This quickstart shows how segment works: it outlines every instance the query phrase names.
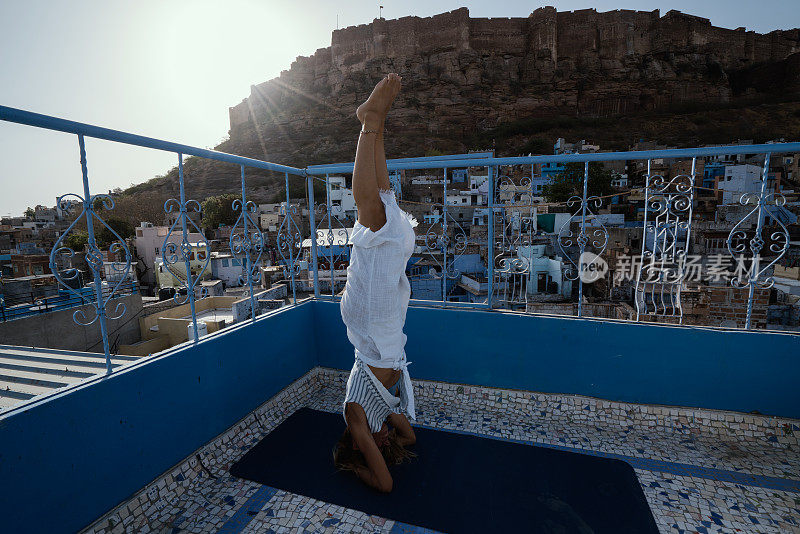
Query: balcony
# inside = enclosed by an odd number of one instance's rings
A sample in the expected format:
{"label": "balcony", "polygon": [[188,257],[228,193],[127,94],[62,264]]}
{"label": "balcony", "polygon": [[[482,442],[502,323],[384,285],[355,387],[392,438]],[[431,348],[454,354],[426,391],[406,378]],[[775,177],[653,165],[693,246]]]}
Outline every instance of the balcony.
{"label": "balcony", "polygon": [[[229,468],[302,407],[339,414],[352,354],[333,289],[342,276],[334,268],[346,251],[347,227],[330,216],[330,195],[315,202],[313,181],[353,170],[350,163],[300,169],[151,139],[0,107],[0,119],[78,134],[84,183],[83,216],[91,223],[96,196],[90,193],[83,135],[176,152],[181,170],[184,153],[241,165],[242,197],[234,206],[241,216],[230,233],[230,250],[243,266],[242,284],[248,291],[236,324],[202,335],[197,326],[214,297],[204,296],[185,249],[208,245],[191,238],[193,202],[183,196],[183,173],[179,173],[180,196],[164,207],[176,217],[162,247],[165,267],[185,265],[181,309],[176,311],[178,346],[127,357],[114,354],[106,327],[125,315],[117,304],[120,287],[113,284],[82,309],[77,321],[101,330],[105,360],[97,353],[64,353],[69,381],[21,376],[19,359],[38,362],[43,370],[63,363],[32,349],[0,346],[0,367],[30,381],[29,391],[0,413],[0,471],[7,493],[1,501],[2,530],[12,532],[409,532],[452,531],[457,524],[490,525],[481,531],[507,530],[484,504],[487,486],[459,506],[443,506],[435,520],[416,520],[413,508],[382,516],[366,505],[347,506],[297,491],[234,477]],[[587,228],[594,200],[587,195],[588,161],[695,157],[727,151],[765,154],[768,169],[770,153],[800,149],[798,144],[496,159],[487,153],[393,160],[390,169],[441,169],[446,174],[454,168],[483,167],[487,174],[486,228],[481,243],[452,227],[445,202],[441,207],[444,225],[425,234],[428,274],[441,292],[439,301],[412,300],[405,327],[417,405],[416,428],[622,462],[631,469],[655,526],[660,532],[761,531],[800,531],[800,388],[800,335],[757,328],[763,285],[770,275],[756,257],[737,292],[737,328],[683,325],[682,285],[659,278],[633,289],[644,297],[636,310],[622,314],[584,298],[584,279],[573,277],[579,298],[564,305],[575,317],[515,312],[547,304],[528,300],[532,267],[521,252],[535,244],[530,237],[533,217],[507,218],[505,206],[494,203],[503,183],[501,165],[585,162],[584,191],[556,234],[566,266],[597,245],[602,226]],[[285,173],[287,195],[289,174],[304,176],[308,183],[310,227],[318,239],[301,235],[294,208],[281,213],[277,243],[290,305],[265,312],[256,302],[264,235],[256,230],[244,183],[247,166]],[[463,280],[477,298],[455,303],[448,298],[469,247],[488,249],[486,271]],[[653,232],[648,242],[657,243],[665,226],[647,202],[639,232]],[[467,485],[485,458],[454,467],[453,487]],[[641,256],[676,260],[676,247],[643,246]],[[576,468],[562,473],[566,483],[585,490],[585,473]],[[541,530],[538,518],[519,514],[517,531]],[[120,239],[115,270],[123,273],[132,256]],[[339,437],[309,430],[304,438],[333,446]],[[727,241],[729,251],[741,253],[743,237],[733,227]],[[771,233],[773,258],[786,249],[777,233]],[[524,463],[515,467],[534,482],[540,474]],[[78,375],[68,366],[83,361],[93,370]],[[519,186],[511,187],[513,210],[520,211]],[[755,211],[761,223],[766,204],[763,190]],[[746,237],[757,243],[763,229],[759,223]],[[515,486],[520,503],[536,494]],[[653,196],[649,172],[643,200]],[[273,462],[302,462],[302,458],[280,457]],[[690,233],[674,231],[671,245]],[[314,292],[307,298],[297,297],[306,285]],[[663,289],[673,291],[664,307]],[[625,516],[624,508],[605,512]],[[677,191],[660,190],[661,199]],[[50,261],[62,250],[56,243]],[[507,478],[496,476],[500,488]]]}
{"label": "balcony", "polygon": [[[406,327],[418,405],[418,425],[624,460],[632,465],[660,531],[695,531],[706,524],[729,529],[791,531],[799,527],[796,501],[800,488],[800,460],[797,454],[800,411],[798,337],[788,334],[721,330],[466,310],[411,306]],[[6,487],[14,490],[4,502],[4,530],[11,532],[93,532],[147,531],[231,532],[283,527],[324,531],[364,529],[403,532],[401,523],[232,477],[228,467],[293,412],[304,406],[338,413],[352,356],[336,303],[311,299],[122,367],[7,412],[2,417],[1,473]],[[316,436],[312,438],[335,442],[338,436]]]}

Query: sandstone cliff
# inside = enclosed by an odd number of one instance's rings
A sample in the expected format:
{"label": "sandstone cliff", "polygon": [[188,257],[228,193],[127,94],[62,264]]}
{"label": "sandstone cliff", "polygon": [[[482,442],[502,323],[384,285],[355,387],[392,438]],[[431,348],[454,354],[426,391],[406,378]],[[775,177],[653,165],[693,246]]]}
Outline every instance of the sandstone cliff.
{"label": "sandstone cliff", "polygon": [[[295,166],[351,159],[358,126],[353,112],[383,74],[392,70],[402,74],[405,84],[387,124],[387,151],[391,157],[421,155],[433,147],[450,153],[494,144],[499,153],[549,152],[553,138],[576,131],[591,139],[596,131],[604,143],[621,147],[643,135],[678,144],[728,141],[743,137],[800,135],[800,115],[797,111],[800,89],[800,29],[763,34],[713,27],[708,20],[672,11],[665,14],[624,10],[599,13],[592,9],[564,13],[547,6],[525,18],[473,19],[465,8],[427,18],[377,19],[370,24],[333,31],[331,46],[308,57],[300,57],[277,78],[251,87],[250,95],[230,110],[230,138],[218,149]],[[194,187],[198,194],[236,190],[235,170],[212,164],[197,164]],[[663,120],[681,113],[698,113],[719,108],[718,116],[708,116],[683,128],[695,135],[675,140],[674,121]],[[747,126],[719,131],[728,117],[745,113],[750,115]],[[272,191],[271,180],[253,178],[265,195]],[[669,133],[653,126],[652,121],[671,122]],[[172,182],[167,176],[159,186],[169,190]]]}

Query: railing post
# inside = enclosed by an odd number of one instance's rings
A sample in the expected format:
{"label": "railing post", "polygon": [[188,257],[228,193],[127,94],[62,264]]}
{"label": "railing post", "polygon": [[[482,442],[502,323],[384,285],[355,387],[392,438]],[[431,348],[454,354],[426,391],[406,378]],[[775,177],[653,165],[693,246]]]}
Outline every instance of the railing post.
{"label": "railing post", "polygon": [[489,215],[488,219],[489,225],[487,234],[488,236],[487,260],[488,266],[488,285],[487,304],[489,309],[492,309],[494,266],[493,248],[494,240],[494,180],[493,167],[487,167],[488,175],[488,201]]}
{"label": "railing post", "polygon": [[447,168],[443,168],[443,198],[442,221],[442,249],[443,253],[442,272],[442,294],[443,306],[446,307],[447,303],[446,285],[447,279],[447,249],[448,245],[447,224]]}
{"label": "railing post", "polygon": [[329,174],[326,173],[325,183],[326,187],[326,208],[328,228],[328,246],[329,266],[331,286],[331,296],[335,297],[335,281],[333,248],[335,239],[331,217],[332,206],[331,193],[332,192],[329,178]]}
{"label": "railing post", "polygon": [[314,175],[307,175],[307,184],[309,203],[310,228],[312,264],[314,285],[314,292],[315,298],[319,298],[320,294],[319,288],[318,271],[317,244],[317,236],[315,216],[314,182]]}
{"label": "railing post", "polygon": [[581,230],[580,235],[582,239],[579,239],[580,251],[578,262],[578,278],[579,284],[578,307],[577,317],[582,317],[583,283],[580,270],[581,266],[580,267],[581,258],[585,252],[586,240],[585,235],[586,237],[586,212],[588,201],[589,161],[585,162],[582,199],[581,222]]}
{"label": "railing post", "polygon": [[[193,326],[194,336],[193,342],[196,344],[199,338],[195,305],[194,284],[192,280],[190,257],[188,254],[184,254],[184,263],[186,271],[187,287],[187,296],[189,300]],[[183,241],[189,244],[187,222],[188,213],[186,207],[182,154],[178,152],[179,167],[178,165],[179,175],[180,213],[182,228]]]}
{"label": "railing post", "polygon": [[97,318],[99,322],[104,350],[106,356],[107,374],[112,372],[110,357],[110,350],[106,322],[104,301],[102,293],[102,280],[100,275],[100,271],[102,266],[102,256],[97,248],[94,232],[93,219],[93,200],[90,193],[89,187],[87,162],[84,139],[83,135],[78,135],[79,146],[86,214],[87,218],[87,232],[88,242],[92,248],[92,252],[96,252],[99,257],[88,263],[93,273],[94,286],[97,305]]}
{"label": "railing post", "polygon": [[756,231],[755,236],[750,245],[753,253],[753,262],[751,267],[750,274],[747,309],[746,316],[745,329],[751,329],[751,323],[755,287],[757,283],[760,272],[760,251],[763,246],[761,239],[763,229],[766,200],[766,192],[771,154],[767,153],[765,156],[760,194],[758,202],[758,214]]}
{"label": "railing post", "polygon": [[247,274],[247,278],[250,297],[252,315],[251,319],[254,321],[257,315],[256,305],[253,286],[252,268],[251,263],[249,243],[248,232],[248,218],[247,214],[248,210],[247,206],[245,186],[245,170],[243,165],[240,166],[241,174],[242,211],[243,219],[243,229],[247,245],[248,245],[247,251],[244,255],[244,264]]}
{"label": "railing post", "polygon": [[[636,284],[637,292],[634,293],[636,308],[636,322],[639,322],[641,313],[641,306],[645,304],[645,312],[647,309],[644,300],[646,297],[646,292],[642,289],[642,299],[641,304],[639,298],[638,291],[641,281],[641,271],[642,271],[646,248],[647,224],[650,198],[651,160],[647,159],[647,172],[645,186],[645,195],[644,212],[641,253],[640,258],[642,263],[637,270],[637,280]],[[654,233],[654,242],[655,240],[655,231]]]}
{"label": "railing post", "polygon": [[[292,295],[295,304],[297,303],[296,296],[294,265],[293,249],[295,245],[294,237],[291,232],[291,223],[288,228],[290,239],[288,243],[290,259],[289,267],[291,274]],[[290,199],[290,194],[288,176],[288,172],[285,172],[285,179],[286,201],[286,217],[291,220],[290,210],[291,212]]]}

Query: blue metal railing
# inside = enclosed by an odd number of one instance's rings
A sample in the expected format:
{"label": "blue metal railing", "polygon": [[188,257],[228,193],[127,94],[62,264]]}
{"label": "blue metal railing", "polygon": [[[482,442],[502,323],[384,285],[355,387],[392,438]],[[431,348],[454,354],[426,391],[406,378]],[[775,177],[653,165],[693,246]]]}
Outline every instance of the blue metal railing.
{"label": "blue metal railing", "polygon": [[[194,343],[198,341],[197,317],[194,307],[194,288],[208,266],[211,249],[206,241],[206,261],[200,273],[192,274],[189,263],[192,252],[189,236],[191,228],[198,229],[189,214],[193,211],[200,211],[200,203],[186,199],[184,193],[183,156],[187,155],[240,165],[242,180],[242,199],[233,202],[233,209],[241,212],[235,231],[231,233],[231,250],[244,262],[250,295],[254,293],[253,284],[259,281],[254,271],[261,268],[251,255],[257,250],[259,259],[263,245],[263,237],[252,222],[251,215],[254,205],[245,198],[245,167],[257,168],[305,177],[305,171],[297,168],[185,145],[86,124],[8,107],[0,106],[0,120],[68,133],[77,135],[83,183],[82,195],[71,193],[60,196],[57,201],[65,211],[71,208],[71,201],[77,201],[82,209],[75,219],[59,237],[50,255],[50,267],[59,283],[78,298],[82,295],[66,281],[78,279],[77,268],[58,272],[58,257],[71,257],[75,253],[63,241],[81,220],[85,220],[87,230],[86,261],[96,280],[102,279],[103,270],[103,254],[98,246],[95,234],[95,229],[104,228],[112,233],[115,239],[109,248],[110,252],[125,259],[113,263],[113,269],[118,280],[106,294],[99,285],[95,285],[95,297],[93,303],[94,317],[88,317],[83,309],[76,311],[72,319],[83,326],[98,322],[105,352],[107,373],[112,373],[107,320],[121,317],[125,312],[125,306],[115,298],[120,296],[121,284],[130,271],[132,255],[125,241],[101,217],[95,207],[97,201],[101,202],[105,211],[114,209],[114,200],[108,195],[91,194],[84,138],[89,137],[175,153],[178,157],[180,198],[167,200],[164,207],[166,214],[176,210],[180,213],[170,228],[161,248],[164,252],[164,264],[167,268],[182,260],[185,266],[185,284],[187,291],[183,301],[190,304],[194,334]],[[180,222],[181,240],[176,243],[170,238]],[[255,315],[255,301],[251,297],[253,317]],[[175,294],[176,301],[182,298],[180,293]],[[109,316],[110,305],[114,306]]]}
{"label": "blue metal railing", "polygon": [[[543,155],[514,157],[456,158],[448,156],[441,156],[435,158],[431,157],[409,158],[409,161],[397,160],[387,160],[388,170],[434,169],[476,167],[490,167],[555,163],[573,163],[619,161],[641,161],[659,159],[688,159],[698,157],[708,157],[728,155],[782,153],[794,153],[800,151],[800,142],[773,143],[754,145],[743,145],[642,151],[608,152],[577,154]],[[344,164],[320,165],[308,167],[307,172],[314,175],[346,171],[341,170]],[[349,165],[350,173],[353,165]]]}
{"label": "blue metal railing", "polygon": [[[38,296],[29,292],[26,299],[4,297],[0,294],[0,321],[9,321],[35,315],[73,308],[92,303],[95,298],[93,287],[84,287],[77,290],[78,296],[62,289],[57,295],[44,295]],[[137,281],[130,280],[120,285],[118,292],[119,296],[135,294],[140,290]],[[102,293],[105,298],[111,293],[111,287],[102,287]]]}
{"label": "blue metal railing", "polygon": [[[565,264],[565,278],[578,283],[578,317],[583,315],[583,279],[579,276],[584,252],[604,253],[609,232],[591,211],[602,199],[589,195],[589,162],[648,161],[647,183],[654,187],[664,183],[664,178],[649,174],[652,159],[691,159],[694,170],[697,158],[739,154],[764,155],[761,191],[742,196],[741,202],[752,209],[731,231],[727,243],[732,258],[752,266],[736,287],[749,288],[745,327],[750,329],[755,289],[772,286],[769,270],[788,250],[788,230],[780,221],[769,236],[764,236],[767,205],[782,205],[785,201],[778,191],[768,192],[764,177],[769,170],[769,154],[800,152],[800,143],[766,144],[640,151],[510,157],[496,157],[490,152],[386,160],[390,171],[430,169],[441,173],[442,202],[424,203],[442,209],[440,220],[420,236],[424,242],[419,253],[429,255],[433,266],[430,275],[441,283],[442,305],[448,305],[448,294],[460,275],[454,261],[471,245],[487,248],[485,270],[488,286],[485,301],[451,303],[455,305],[488,309],[510,306],[532,280],[531,254],[521,252],[535,243],[531,231],[537,193],[532,179],[535,164],[583,163],[582,192],[561,205],[578,207],[554,233]],[[246,167],[283,173],[286,199],[276,237],[277,251],[296,304],[299,285],[311,283],[316,298],[336,298],[338,256],[347,245],[349,235],[342,204],[333,205],[332,174],[352,174],[353,162],[309,166],[305,169],[204,149],[0,106],[0,120],[69,133],[78,137],[83,184],[83,195],[69,194],[58,198],[65,209],[71,197],[78,201],[82,211],[57,241],[51,253],[51,267],[60,283],[82,300],[86,296],[70,288],[66,280],[77,275],[77,271],[57,272],[57,256],[73,254],[62,242],[80,219],[85,219],[89,237],[86,260],[97,280],[101,278],[103,255],[97,245],[94,228],[106,228],[117,237],[110,247],[120,260],[113,264],[122,281],[130,270],[131,254],[124,240],[113,231],[94,208],[96,201],[102,202],[106,210],[114,209],[112,197],[91,194],[84,138],[89,137],[171,152],[178,156],[179,198],[166,201],[165,213],[178,212],[162,246],[166,268],[183,261],[186,275],[180,279],[187,291],[174,297],[190,304],[195,343],[198,339],[195,287],[210,263],[210,245],[206,240],[206,261],[201,271],[193,275],[189,265],[192,248],[188,234],[201,231],[189,214],[201,211],[199,202],[186,199],[182,157],[187,155],[240,165],[241,195],[232,205],[239,214],[230,236],[230,249],[243,265],[242,284],[247,286],[252,320],[259,314],[255,291],[261,277],[261,263],[267,240],[254,218],[257,208],[247,197]],[[485,169],[486,184],[471,192],[485,197],[485,204],[475,207],[487,210],[486,240],[477,243],[454,216],[448,201],[448,177],[454,169]],[[640,260],[653,265],[675,260],[675,231],[669,225],[691,225],[691,210],[688,223],[677,214],[682,205],[666,207],[647,200],[644,207],[643,242],[648,238],[654,243],[652,250],[643,247]],[[126,312],[115,300],[125,288],[115,282],[107,292],[97,288],[93,299],[94,317],[90,319],[82,312],[73,317],[80,324],[99,322],[109,373],[111,369],[106,321]],[[289,175],[305,177],[309,216],[310,256],[302,251],[304,229],[297,204],[290,202]],[[330,295],[322,295],[318,256],[321,243],[330,279]],[[531,166],[531,178],[516,183],[502,172],[508,166]],[[661,283],[661,301],[666,280],[646,280],[635,289],[654,299],[653,289],[645,284]],[[325,182],[325,202],[314,199],[315,180]],[[755,229],[749,232],[742,223],[750,216],[756,219]],[[765,246],[774,259],[765,261],[760,255]],[[666,303],[680,306],[680,293]],[[668,193],[682,199],[680,188]],[[641,313],[650,313],[646,299]],[[302,280],[304,270],[314,281]],[[110,316],[106,309],[116,303]],[[181,238],[173,243],[173,232]],[[680,276],[672,284],[684,283]]]}

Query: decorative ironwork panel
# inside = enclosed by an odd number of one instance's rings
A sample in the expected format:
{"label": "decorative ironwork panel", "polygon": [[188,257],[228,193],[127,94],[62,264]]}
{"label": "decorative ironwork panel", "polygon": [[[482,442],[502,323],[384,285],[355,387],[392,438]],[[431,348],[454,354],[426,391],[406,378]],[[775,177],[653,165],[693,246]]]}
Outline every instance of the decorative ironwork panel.
{"label": "decorative ironwork panel", "polygon": [[[578,316],[582,317],[583,285],[579,264],[585,252],[591,252],[601,257],[608,244],[609,235],[607,230],[592,211],[592,207],[596,209],[601,207],[603,201],[597,196],[588,196],[589,165],[587,161],[584,168],[583,191],[582,197],[574,196],[568,199],[567,206],[571,208],[577,208],[568,220],[564,222],[558,232],[556,241],[557,245],[567,262],[564,274],[565,278],[572,281],[578,280]],[[595,217],[597,225],[587,230],[587,217]],[[579,227],[576,233],[572,228],[573,222]],[[575,255],[576,247],[578,252],[577,258]]]}
{"label": "decorative ironwork panel", "polygon": [[732,228],[727,240],[727,247],[735,263],[736,271],[731,280],[732,286],[739,289],[748,288],[748,298],[745,328],[750,329],[752,321],[753,303],[756,289],[768,289],[774,285],[771,269],[786,253],[789,247],[789,231],[778,215],[770,218],[774,224],[771,229],[765,228],[765,219],[768,213],[768,206],[773,206],[777,212],[786,202],[785,197],[776,191],[771,192],[767,190],[770,156],[767,152],[761,176],[761,187],[759,192],[749,192],[742,195],[739,200],[741,205],[754,207]]}
{"label": "decorative ironwork panel", "polygon": [[691,174],[675,176],[669,180],[660,175],[651,175],[649,160],[645,191],[645,209],[641,252],[635,290],[635,301],[638,321],[642,315],[658,317],[674,317],[683,320],[683,309],[681,300],[682,290],[685,284],[687,255],[689,249],[693,209],[696,160],[692,160]]}
{"label": "decorative ironwork panel", "polygon": [[257,207],[253,202],[246,199],[245,182],[245,168],[241,165],[241,198],[232,201],[232,210],[240,212],[231,230],[230,239],[230,248],[233,255],[242,266],[242,273],[239,278],[240,284],[248,286],[244,294],[250,297],[252,320],[258,315],[256,302],[254,285],[260,283],[262,278],[261,259],[264,249],[264,235],[252,217],[257,211]]}
{"label": "decorative ironwork panel", "polygon": [[[114,209],[115,203],[109,195],[102,194],[94,195],[90,193],[84,136],[78,135],[83,184],[83,196],[71,193],[57,197],[57,205],[66,212],[76,205],[81,206],[81,211],[75,219],[57,239],[50,254],[49,266],[55,278],[67,291],[81,299],[85,296],[73,287],[79,276],[79,271],[72,267],[60,271],[58,262],[74,257],[74,251],[64,243],[66,239],[80,221],[85,221],[87,232],[87,242],[85,248],[85,260],[92,273],[94,282],[94,300],[89,303],[94,315],[88,317],[84,309],[78,309],[73,314],[73,319],[78,325],[87,326],[97,322],[100,328],[106,359],[107,373],[111,373],[110,350],[107,327],[107,321],[121,318],[126,313],[126,305],[114,299],[120,296],[119,289],[127,281],[131,266],[132,255],[124,240],[98,213],[98,208],[108,211]],[[96,241],[96,226],[98,222],[100,228],[111,233],[113,239],[108,249],[108,255],[112,272],[116,281],[110,285],[110,290],[104,291],[102,279],[105,272],[104,256]],[[113,304],[113,310],[109,312],[109,306]]]}
{"label": "decorative ironwork panel", "polygon": [[[206,271],[211,259],[211,252],[209,242],[203,237],[202,241],[193,243],[189,241],[189,233],[193,231],[204,236],[203,232],[192,219],[191,213],[201,213],[201,207],[198,201],[185,199],[185,192],[182,154],[178,154],[179,164],[179,199],[170,198],[164,203],[164,210],[167,215],[177,211],[178,215],[170,226],[162,246],[162,253],[163,265],[167,270],[179,283],[181,287],[186,289],[186,294],[182,295],[178,290],[174,297],[175,302],[182,305],[188,302],[190,306],[195,344],[199,339],[199,335],[196,310],[195,311],[196,287]],[[176,240],[172,237],[180,223],[180,239]],[[207,288],[201,288],[199,295],[200,299],[207,296]],[[192,262],[202,262],[199,269],[192,269]],[[176,268],[181,262],[183,266],[183,270]]]}
{"label": "decorative ironwork panel", "polygon": [[444,169],[442,211],[439,215],[438,220],[429,225],[424,235],[422,253],[429,256],[434,265],[429,268],[428,275],[432,279],[441,281],[442,299],[446,303],[448,297],[447,280],[455,280],[461,277],[461,273],[455,264],[457,257],[465,254],[469,241],[467,234],[462,225],[447,211],[447,169]]}
{"label": "decorative ironwork panel", "polygon": [[[349,258],[348,247],[350,235],[347,227],[342,221],[338,215],[334,213],[334,207],[332,203],[332,185],[327,174],[325,178],[326,192],[326,202],[314,206],[315,226],[313,233],[316,239],[317,270],[327,272],[330,282],[330,295],[335,297],[337,285],[346,282],[346,275],[338,281],[336,271],[346,270]],[[319,247],[324,247],[321,251]]]}
{"label": "decorative ironwork panel", "polygon": [[302,248],[302,232],[300,224],[300,216],[296,205],[291,204],[289,191],[288,174],[285,174],[285,180],[286,202],[282,210],[283,218],[277,232],[277,249],[281,259],[283,273],[285,277],[290,278],[291,282],[293,299],[297,303],[296,292],[296,280],[301,272]]}
{"label": "decorative ironwork panel", "polygon": [[516,185],[509,176],[499,176],[496,181],[496,200],[503,204],[498,213],[500,220],[494,222],[500,228],[495,228],[494,243],[494,301],[504,307],[511,309],[521,305],[526,306],[529,299],[529,285],[531,280],[532,252],[536,230],[536,209],[533,203],[532,179],[525,177]]}

